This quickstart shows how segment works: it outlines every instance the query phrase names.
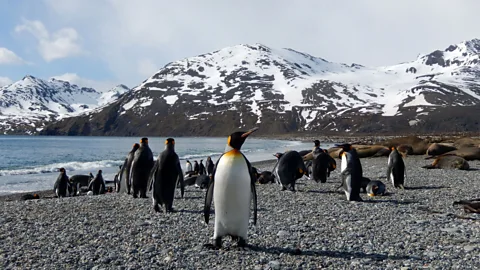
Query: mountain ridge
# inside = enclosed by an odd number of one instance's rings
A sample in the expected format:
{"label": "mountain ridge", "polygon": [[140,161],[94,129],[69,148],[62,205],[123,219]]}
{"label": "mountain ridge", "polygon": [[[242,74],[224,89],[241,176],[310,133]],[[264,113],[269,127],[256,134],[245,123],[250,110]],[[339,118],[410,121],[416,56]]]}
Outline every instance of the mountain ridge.
{"label": "mountain ridge", "polygon": [[119,85],[105,92],[100,92],[92,88],[79,86],[66,81],[60,80],[53,78],[46,80],[35,77],[31,75],[26,75],[20,80],[0,88],[0,134],[36,134],[48,123],[53,122],[66,117],[70,117],[84,113],[114,101],[129,90],[125,85]]}
{"label": "mountain ridge", "polygon": [[169,63],[117,100],[99,109],[74,117],[64,118],[47,126],[40,134],[45,135],[112,135],[125,136],[146,135],[205,136],[229,134],[233,130],[262,124],[263,134],[277,134],[293,132],[345,133],[440,132],[479,131],[479,122],[468,112],[477,111],[480,104],[480,40],[472,39],[425,54],[420,54],[415,60],[389,66],[369,67],[358,64],[335,63],[290,48],[278,49],[261,44],[241,44]]}

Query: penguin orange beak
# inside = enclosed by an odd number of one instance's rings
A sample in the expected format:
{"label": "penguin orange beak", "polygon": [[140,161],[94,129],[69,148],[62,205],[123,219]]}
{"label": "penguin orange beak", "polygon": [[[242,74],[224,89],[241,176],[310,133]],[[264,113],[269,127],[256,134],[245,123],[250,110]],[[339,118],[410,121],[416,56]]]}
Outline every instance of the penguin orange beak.
{"label": "penguin orange beak", "polygon": [[241,135],[242,138],[246,138],[247,137],[251,134],[257,130],[258,130],[258,127],[254,127],[256,128],[253,128],[246,132]]}

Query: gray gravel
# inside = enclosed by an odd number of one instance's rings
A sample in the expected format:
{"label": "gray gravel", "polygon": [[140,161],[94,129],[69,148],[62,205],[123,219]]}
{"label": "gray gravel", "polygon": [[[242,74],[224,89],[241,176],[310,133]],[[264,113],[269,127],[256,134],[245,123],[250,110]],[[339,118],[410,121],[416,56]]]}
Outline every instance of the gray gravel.
{"label": "gray gravel", "polygon": [[[202,215],[204,192],[189,186],[184,200],[176,199],[174,207],[178,212],[166,215],[153,213],[150,199],[134,199],[126,195],[116,194],[30,201],[0,202],[3,212],[0,218],[0,269],[174,269],[320,269],[480,269],[480,215],[464,213],[461,208],[451,205],[454,200],[479,198],[480,171],[426,170],[419,167],[429,162],[420,157],[408,157],[406,161],[408,171],[407,190],[393,190],[391,184],[385,181],[386,158],[361,159],[365,176],[384,181],[390,196],[370,198],[363,194],[364,202],[347,202],[343,193],[336,189],[340,182],[337,170],[325,185],[303,180],[298,182],[296,193],[281,191],[277,185],[257,186],[259,205],[259,224],[249,229],[249,243],[254,247],[244,250],[237,249],[227,237],[224,242],[224,249],[218,251],[206,249],[203,245],[212,242],[214,221],[209,225],[204,224]],[[268,162],[257,165],[261,169],[271,169],[274,165]],[[470,167],[479,168],[479,161],[472,161]]]}

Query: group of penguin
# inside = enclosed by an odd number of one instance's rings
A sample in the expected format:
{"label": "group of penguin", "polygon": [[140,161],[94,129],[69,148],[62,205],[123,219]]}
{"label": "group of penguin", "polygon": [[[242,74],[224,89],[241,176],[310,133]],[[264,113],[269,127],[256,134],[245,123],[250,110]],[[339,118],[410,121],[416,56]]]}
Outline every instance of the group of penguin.
{"label": "group of penguin", "polygon": [[[331,171],[336,169],[336,161],[329,156],[327,151],[320,148],[320,142],[316,139],[314,149],[309,153],[300,153],[293,150],[274,154],[278,159],[272,172],[258,172],[240,150],[248,136],[259,129],[257,127],[247,131],[238,131],[231,134],[228,138],[224,153],[219,157],[215,165],[209,157],[205,169],[201,169],[199,164],[198,170],[187,163],[187,173],[183,175],[179,158],[175,151],[175,141],[172,137],[165,140],[165,148],[154,163],[153,155],[148,144],[148,138],[142,138],[139,144],[135,143],[132,149],[128,154],[116,177],[115,182],[116,191],[131,194],[135,197],[146,198],[147,189],[152,190],[153,210],[160,213],[159,205],[163,206],[165,213],[173,212],[173,201],[176,186],[180,187],[182,199],[184,195],[185,183],[193,177],[202,177],[206,179],[205,184],[206,189],[203,214],[205,222],[209,224],[212,201],[215,207],[214,243],[206,246],[217,249],[222,247],[222,238],[229,235],[241,247],[246,247],[251,204],[253,200],[253,225],[257,223],[257,204],[256,183],[277,182],[283,190],[295,191],[295,181],[305,175],[318,182],[325,182]],[[343,149],[340,153],[342,186],[348,201],[362,201],[360,190],[366,181],[364,177],[360,160],[355,149],[349,144],[336,145]],[[405,165],[399,152],[394,147],[388,159],[387,174],[394,187],[402,189],[404,185]],[[385,194],[385,185],[380,181],[369,181],[365,188],[370,196]],[[65,171],[61,172],[60,177],[66,176]]]}
{"label": "group of penguin", "polygon": [[56,197],[62,197],[75,196],[80,193],[82,187],[86,187],[89,195],[94,195],[103,194],[108,191],[113,191],[106,188],[106,182],[102,175],[102,170],[98,170],[95,178],[91,172],[89,175],[74,175],[68,178],[65,168],[58,168],[60,173],[55,182],[54,187],[54,192]]}

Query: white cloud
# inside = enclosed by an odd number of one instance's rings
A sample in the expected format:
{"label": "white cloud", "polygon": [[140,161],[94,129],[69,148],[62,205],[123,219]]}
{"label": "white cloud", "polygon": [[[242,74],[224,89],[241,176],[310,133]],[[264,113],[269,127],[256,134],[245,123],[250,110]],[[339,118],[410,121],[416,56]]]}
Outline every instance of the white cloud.
{"label": "white cloud", "polygon": [[158,66],[159,65],[155,63],[150,59],[142,59],[138,61],[138,67],[137,65],[138,73],[146,78],[152,76],[155,72],[159,70]]}
{"label": "white cloud", "polygon": [[12,83],[14,82],[9,78],[7,77],[1,77],[0,75],[0,87],[8,85]]}
{"label": "white cloud", "polygon": [[23,59],[18,56],[12,51],[11,51],[6,48],[0,47],[0,65],[3,64],[24,64],[25,62]]}
{"label": "white cloud", "polygon": [[25,31],[33,35],[38,41],[38,51],[45,61],[50,62],[54,60],[78,55],[84,52],[79,44],[80,40],[80,37],[75,29],[71,28],[62,28],[52,33],[49,32],[41,21],[36,20],[32,21],[23,19],[23,24],[15,26],[15,32],[19,33]]}
{"label": "white cloud", "polygon": [[51,77],[58,80],[67,81],[73,84],[75,84],[81,87],[88,87],[93,88],[98,91],[103,92],[107,91],[111,89],[116,86],[116,84],[112,82],[106,81],[97,81],[84,78],[81,77],[75,73],[66,73],[64,74]]}
{"label": "white cloud", "polygon": [[445,49],[448,45],[479,36],[478,27],[480,19],[476,11],[480,9],[480,1],[462,1],[453,5],[451,0],[409,0],[399,1],[367,0],[321,1],[317,0],[294,2],[284,0],[244,1],[175,1],[143,0],[138,3],[130,0],[45,0],[53,18],[63,23],[75,26],[85,38],[92,42],[96,56],[107,64],[119,80],[128,80],[130,84],[143,81],[149,65],[139,64],[147,58],[159,68],[169,62],[238,44],[259,42],[272,47],[288,47],[336,62],[357,63],[370,66],[391,65],[401,62],[414,60],[419,53],[428,53],[437,49]]}

